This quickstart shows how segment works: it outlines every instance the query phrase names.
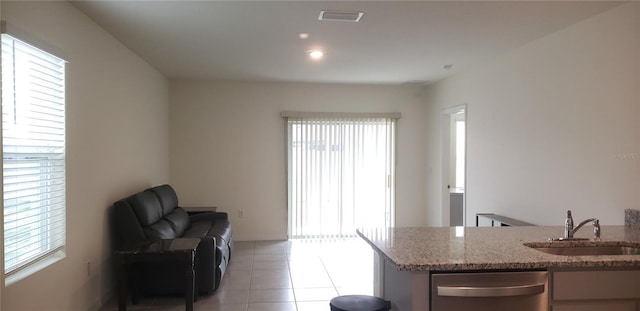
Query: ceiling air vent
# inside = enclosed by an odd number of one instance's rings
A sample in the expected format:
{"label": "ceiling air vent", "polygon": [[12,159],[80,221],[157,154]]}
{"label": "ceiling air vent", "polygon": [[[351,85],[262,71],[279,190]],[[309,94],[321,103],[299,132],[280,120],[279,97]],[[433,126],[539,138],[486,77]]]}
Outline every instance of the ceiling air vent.
{"label": "ceiling air vent", "polygon": [[357,22],[361,19],[365,12],[336,11],[321,11],[318,19],[324,21],[330,21],[353,22]]}

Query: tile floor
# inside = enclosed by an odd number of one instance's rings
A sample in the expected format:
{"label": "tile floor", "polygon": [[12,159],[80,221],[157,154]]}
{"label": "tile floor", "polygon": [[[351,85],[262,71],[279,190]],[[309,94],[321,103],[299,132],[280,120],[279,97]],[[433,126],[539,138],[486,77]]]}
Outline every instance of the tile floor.
{"label": "tile floor", "polygon": [[[329,299],[339,295],[358,294],[373,295],[373,251],[363,240],[357,239],[276,241],[236,242],[233,257],[219,289],[210,296],[201,295],[194,305],[194,310],[223,311],[329,311]],[[128,304],[128,310],[184,310],[184,301],[182,297],[141,297],[141,303],[135,306]],[[111,302],[103,310],[117,310],[117,304]]]}

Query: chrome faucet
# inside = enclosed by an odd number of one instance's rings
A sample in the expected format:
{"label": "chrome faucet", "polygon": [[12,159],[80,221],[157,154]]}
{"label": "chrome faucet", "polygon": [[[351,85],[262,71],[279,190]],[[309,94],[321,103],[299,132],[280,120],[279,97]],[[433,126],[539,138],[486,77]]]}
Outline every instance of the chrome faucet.
{"label": "chrome faucet", "polygon": [[595,241],[600,239],[600,227],[599,220],[595,218],[590,218],[585,220],[581,222],[574,228],[574,224],[571,212],[569,209],[567,212],[567,217],[565,221],[564,234],[564,238],[565,240],[569,239],[573,239],[574,234],[584,225],[592,221],[593,227],[594,237]]}

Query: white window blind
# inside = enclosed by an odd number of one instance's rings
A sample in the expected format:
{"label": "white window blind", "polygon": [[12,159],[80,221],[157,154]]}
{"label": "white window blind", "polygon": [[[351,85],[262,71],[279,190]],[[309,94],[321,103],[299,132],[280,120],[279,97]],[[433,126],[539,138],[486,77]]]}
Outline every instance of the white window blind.
{"label": "white window blind", "polygon": [[10,274],[64,248],[65,242],[65,61],[57,57],[19,40],[7,34],[2,34],[2,121],[4,220],[4,254],[5,274]]}
{"label": "white window blind", "polygon": [[394,191],[395,118],[390,117],[362,116],[342,114],[329,114],[325,117],[318,116],[300,117],[295,114],[287,112],[282,115],[287,117],[288,129],[288,181],[289,229],[291,238],[338,238],[355,236],[355,230],[360,227],[388,227],[393,225]]}

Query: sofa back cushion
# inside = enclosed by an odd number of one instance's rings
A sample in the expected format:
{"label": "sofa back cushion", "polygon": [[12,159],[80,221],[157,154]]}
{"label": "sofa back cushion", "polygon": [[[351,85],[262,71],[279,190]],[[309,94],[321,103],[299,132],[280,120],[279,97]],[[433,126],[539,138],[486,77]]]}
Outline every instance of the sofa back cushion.
{"label": "sofa back cushion", "polygon": [[167,185],[162,185],[134,194],[127,198],[114,203],[116,230],[119,236],[116,242],[119,249],[126,249],[138,246],[143,243],[163,239],[171,239],[181,237],[190,225],[190,220],[189,216],[185,210],[178,207],[177,195],[171,186]]}
{"label": "sofa back cushion", "polygon": [[128,200],[136,216],[142,227],[145,227],[154,224],[160,220],[163,216],[163,211],[160,202],[157,197],[153,192],[143,191],[130,196]]}
{"label": "sofa back cushion", "polygon": [[177,237],[169,221],[165,219],[161,219],[161,220],[149,226],[144,227],[143,230],[146,236],[148,241],[154,241],[162,239],[173,239]]}
{"label": "sofa back cushion", "polygon": [[175,208],[172,213],[165,216],[165,220],[169,223],[174,232],[176,237],[181,237],[185,231],[190,225],[190,221],[189,217],[187,213],[184,209],[180,208]]}
{"label": "sofa back cushion", "polygon": [[145,190],[145,192],[150,192],[154,193],[157,197],[159,201],[162,208],[163,216],[167,215],[173,212],[174,209],[178,207],[178,199],[177,195],[174,190],[170,185],[166,184],[164,185],[158,186]]}

